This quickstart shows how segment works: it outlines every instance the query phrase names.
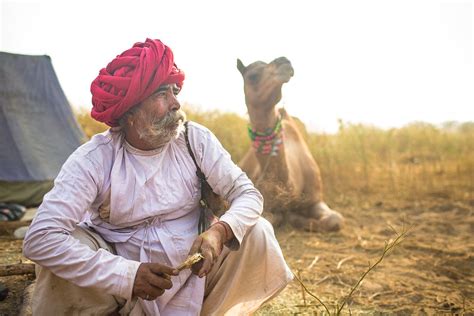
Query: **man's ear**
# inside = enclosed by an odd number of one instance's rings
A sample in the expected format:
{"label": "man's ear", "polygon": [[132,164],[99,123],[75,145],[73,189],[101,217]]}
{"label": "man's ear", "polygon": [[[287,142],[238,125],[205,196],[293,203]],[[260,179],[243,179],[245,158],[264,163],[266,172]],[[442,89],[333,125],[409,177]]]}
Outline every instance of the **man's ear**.
{"label": "man's ear", "polygon": [[244,65],[240,59],[237,59],[237,68],[242,75],[244,74],[245,70],[246,67]]}
{"label": "man's ear", "polygon": [[134,124],[134,118],[132,114],[128,114],[125,119],[126,125],[128,127],[132,127]]}

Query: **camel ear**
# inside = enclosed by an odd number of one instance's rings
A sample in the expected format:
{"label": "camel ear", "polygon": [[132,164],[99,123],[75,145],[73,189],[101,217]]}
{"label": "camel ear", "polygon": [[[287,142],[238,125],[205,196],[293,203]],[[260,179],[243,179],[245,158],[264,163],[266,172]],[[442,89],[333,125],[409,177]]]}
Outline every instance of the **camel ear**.
{"label": "camel ear", "polygon": [[246,67],[244,65],[240,59],[237,59],[237,68],[242,75],[243,75]]}

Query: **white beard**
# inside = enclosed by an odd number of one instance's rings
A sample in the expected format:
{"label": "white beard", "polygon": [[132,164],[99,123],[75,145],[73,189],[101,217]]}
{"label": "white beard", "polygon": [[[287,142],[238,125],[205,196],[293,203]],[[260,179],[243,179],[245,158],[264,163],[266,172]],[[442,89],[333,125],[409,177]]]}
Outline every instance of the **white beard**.
{"label": "white beard", "polygon": [[141,112],[137,112],[138,119],[136,121],[141,122],[137,127],[137,131],[139,138],[154,148],[159,148],[177,137],[184,128],[183,124],[186,118],[185,113],[181,110],[169,112],[162,118],[150,117]]}

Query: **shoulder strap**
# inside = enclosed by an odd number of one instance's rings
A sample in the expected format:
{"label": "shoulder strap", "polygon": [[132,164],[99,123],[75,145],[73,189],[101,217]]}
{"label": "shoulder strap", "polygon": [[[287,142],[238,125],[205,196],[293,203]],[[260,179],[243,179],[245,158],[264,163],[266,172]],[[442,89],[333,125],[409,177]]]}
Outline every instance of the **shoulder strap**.
{"label": "shoulder strap", "polygon": [[198,225],[198,233],[199,235],[208,229],[209,225],[208,221],[206,219],[206,211],[209,207],[208,203],[205,198],[205,192],[206,188],[210,188],[205,176],[198,165],[194,154],[191,148],[188,135],[188,120],[184,124],[185,129],[184,132],[186,145],[189,153],[196,167],[196,174],[199,179],[201,183],[201,196],[200,201],[201,207]]}
{"label": "shoulder strap", "polygon": [[186,121],[184,124],[185,130],[184,132],[185,136],[185,140],[188,151],[197,169],[196,174],[200,180],[202,182],[206,181],[206,177],[205,176],[198,165],[194,154],[191,148],[188,135],[188,122],[190,121]]}

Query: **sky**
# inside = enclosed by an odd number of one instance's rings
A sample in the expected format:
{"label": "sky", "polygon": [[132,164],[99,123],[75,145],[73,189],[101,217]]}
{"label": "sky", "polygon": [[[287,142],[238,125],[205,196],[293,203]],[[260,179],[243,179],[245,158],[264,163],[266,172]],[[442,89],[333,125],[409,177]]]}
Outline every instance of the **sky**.
{"label": "sky", "polygon": [[292,0],[186,1],[106,1],[0,0],[0,50],[20,54],[49,55],[66,96],[73,107],[91,108],[90,84],[100,70],[117,55],[147,37],[160,39],[173,50],[176,63],[187,75],[179,100],[205,110],[217,109],[246,115],[242,78],[235,65],[238,57],[246,65],[257,60],[268,62],[280,56],[286,56],[293,64],[295,75],[284,87],[281,104],[291,114],[300,118],[311,131],[336,132],[339,118],[346,122],[371,124],[383,128],[398,127],[414,121],[423,121],[438,124],[445,121],[474,121],[473,1],[400,0],[394,1],[341,0],[313,1]]}

